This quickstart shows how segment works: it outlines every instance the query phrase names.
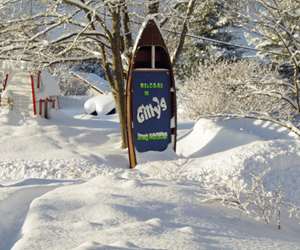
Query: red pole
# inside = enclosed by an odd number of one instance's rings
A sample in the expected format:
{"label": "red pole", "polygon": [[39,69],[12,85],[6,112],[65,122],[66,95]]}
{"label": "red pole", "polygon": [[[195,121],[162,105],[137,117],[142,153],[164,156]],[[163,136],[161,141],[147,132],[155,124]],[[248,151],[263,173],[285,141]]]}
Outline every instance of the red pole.
{"label": "red pole", "polygon": [[38,114],[37,113],[36,108],[36,99],[35,92],[34,79],[33,75],[30,75],[31,79],[32,95],[33,103],[33,107],[34,115]]}

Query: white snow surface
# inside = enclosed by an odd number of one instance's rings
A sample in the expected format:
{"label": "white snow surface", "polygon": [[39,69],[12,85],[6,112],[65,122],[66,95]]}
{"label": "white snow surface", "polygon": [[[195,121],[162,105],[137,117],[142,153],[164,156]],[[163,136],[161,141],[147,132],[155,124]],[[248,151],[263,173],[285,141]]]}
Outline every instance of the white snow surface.
{"label": "white snow surface", "polygon": [[98,249],[300,249],[300,226],[297,221],[287,218],[282,219],[282,230],[277,230],[275,225],[264,223],[233,209],[226,208],[217,203],[202,203],[201,198],[203,191],[201,185],[203,171],[211,174],[211,178],[224,177],[237,172],[240,179],[247,183],[252,173],[259,173],[270,167],[264,181],[267,189],[273,190],[280,181],[286,197],[296,204],[300,205],[300,141],[284,129],[271,123],[247,119],[233,120],[221,120],[201,119],[196,123],[185,121],[179,122],[177,154],[168,154],[157,159],[152,156],[151,161],[142,161],[135,170],[128,170],[127,151],[120,149],[119,121],[116,115],[95,117],[85,114],[82,108],[84,100],[77,98],[64,98],[62,101],[64,109],[50,114],[51,120],[33,119],[26,119],[20,114],[0,110],[0,249],[26,250],[59,249],[93,250]]}

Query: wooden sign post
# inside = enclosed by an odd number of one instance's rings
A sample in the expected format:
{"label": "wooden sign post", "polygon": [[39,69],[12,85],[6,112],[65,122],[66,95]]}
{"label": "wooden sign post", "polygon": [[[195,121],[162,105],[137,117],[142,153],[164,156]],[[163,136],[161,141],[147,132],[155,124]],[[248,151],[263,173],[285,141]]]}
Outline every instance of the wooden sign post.
{"label": "wooden sign post", "polygon": [[157,151],[162,152],[168,149],[170,144],[175,152],[176,148],[176,135],[177,127],[176,104],[176,94],[175,83],[169,54],[159,29],[154,19],[147,19],[140,32],[135,45],[128,75],[126,90],[127,121],[128,147],[130,167],[133,168],[137,165],[137,154],[141,154],[150,151]]}

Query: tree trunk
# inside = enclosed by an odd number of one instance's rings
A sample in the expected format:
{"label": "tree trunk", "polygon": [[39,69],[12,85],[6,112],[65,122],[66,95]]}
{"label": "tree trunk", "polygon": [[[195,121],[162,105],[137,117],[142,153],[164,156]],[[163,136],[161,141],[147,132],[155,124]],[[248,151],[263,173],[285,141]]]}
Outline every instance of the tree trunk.
{"label": "tree trunk", "polygon": [[196,0],[190,0],[188,4],[186,13],[186,17],[183,23],[182,29],[178,45],[174,52],[174,53],[171,59],[172,65],[174,66],[178,60],[183,50],[183,48],[185,41],[186,36],[188,32],[188,23],[194,11]]}
{"label": "tree trunk", "polygon": [[112,12],[112,39],[111,43],[112,47],[112,53],[114,77],[113,91],[113,95],[115,100],[116,105],[116,109],[119,116],[121,133],[122,141],[122,148],[127,148],[127,139],[126,120],[125,97],[125,92],[124,83],[125,83],[123,75],[123,68],[121,56],[121,42],[120,44],[121,38],[121,15],[119,7],[115,7]]}
{"label": "tree trunk", "polygon": [[124,42],[125,46],[125,51],[128,56],[131,52],[131,51],[133,44],[133,40],[131,31],[130,26],[130,19],[128,11],[128,8],[124,1],[124,6],[122,9],[122,13],[123,25],[125,40]]}

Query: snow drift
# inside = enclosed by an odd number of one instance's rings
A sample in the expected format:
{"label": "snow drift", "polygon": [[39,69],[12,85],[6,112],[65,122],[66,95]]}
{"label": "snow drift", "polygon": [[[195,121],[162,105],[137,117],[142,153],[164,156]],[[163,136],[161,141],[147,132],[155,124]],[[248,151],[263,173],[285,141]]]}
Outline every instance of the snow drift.
{"label": "snow drift", "polygon": [[282,230],[277,230],[271,225],[267,225],[237,211],[223,207],[217,203],[207,204],[202,202],[204,193],[203,180],[214,183],[220,179],[224,180],[234,174],[239,182],[249,184],[251,175],[270,169],[264,178],[265,189],[272,191],[281,185],[286,197],[294,203],[300,205],[300,173],[299,169],[300,153],[300,142],[285,130],[271,123],[247,119],[233,120],[216,120],[200,119],[190,131],[190,125],[179,123],[178,155],[171,154],[165,155],[161,154],[159,160],[147,155],[149,162],[140,163],[134,171],[128,169],[127,152],[120,149],[119,123],[116,115],[99,117],[85,116],[82,106],[83,101],[75,98],[63,98],[64,109],[51,114],[51,120],[25,120],[10,113],[0,112],[1,135],[0,140],[0,214],[5,220],[0,221],[0,249],[77,249],[81,250],[94,249],[241,249],[246,245],[251,249],[300,249],[299,233],[300,229],[299,223],[284,217]]}

